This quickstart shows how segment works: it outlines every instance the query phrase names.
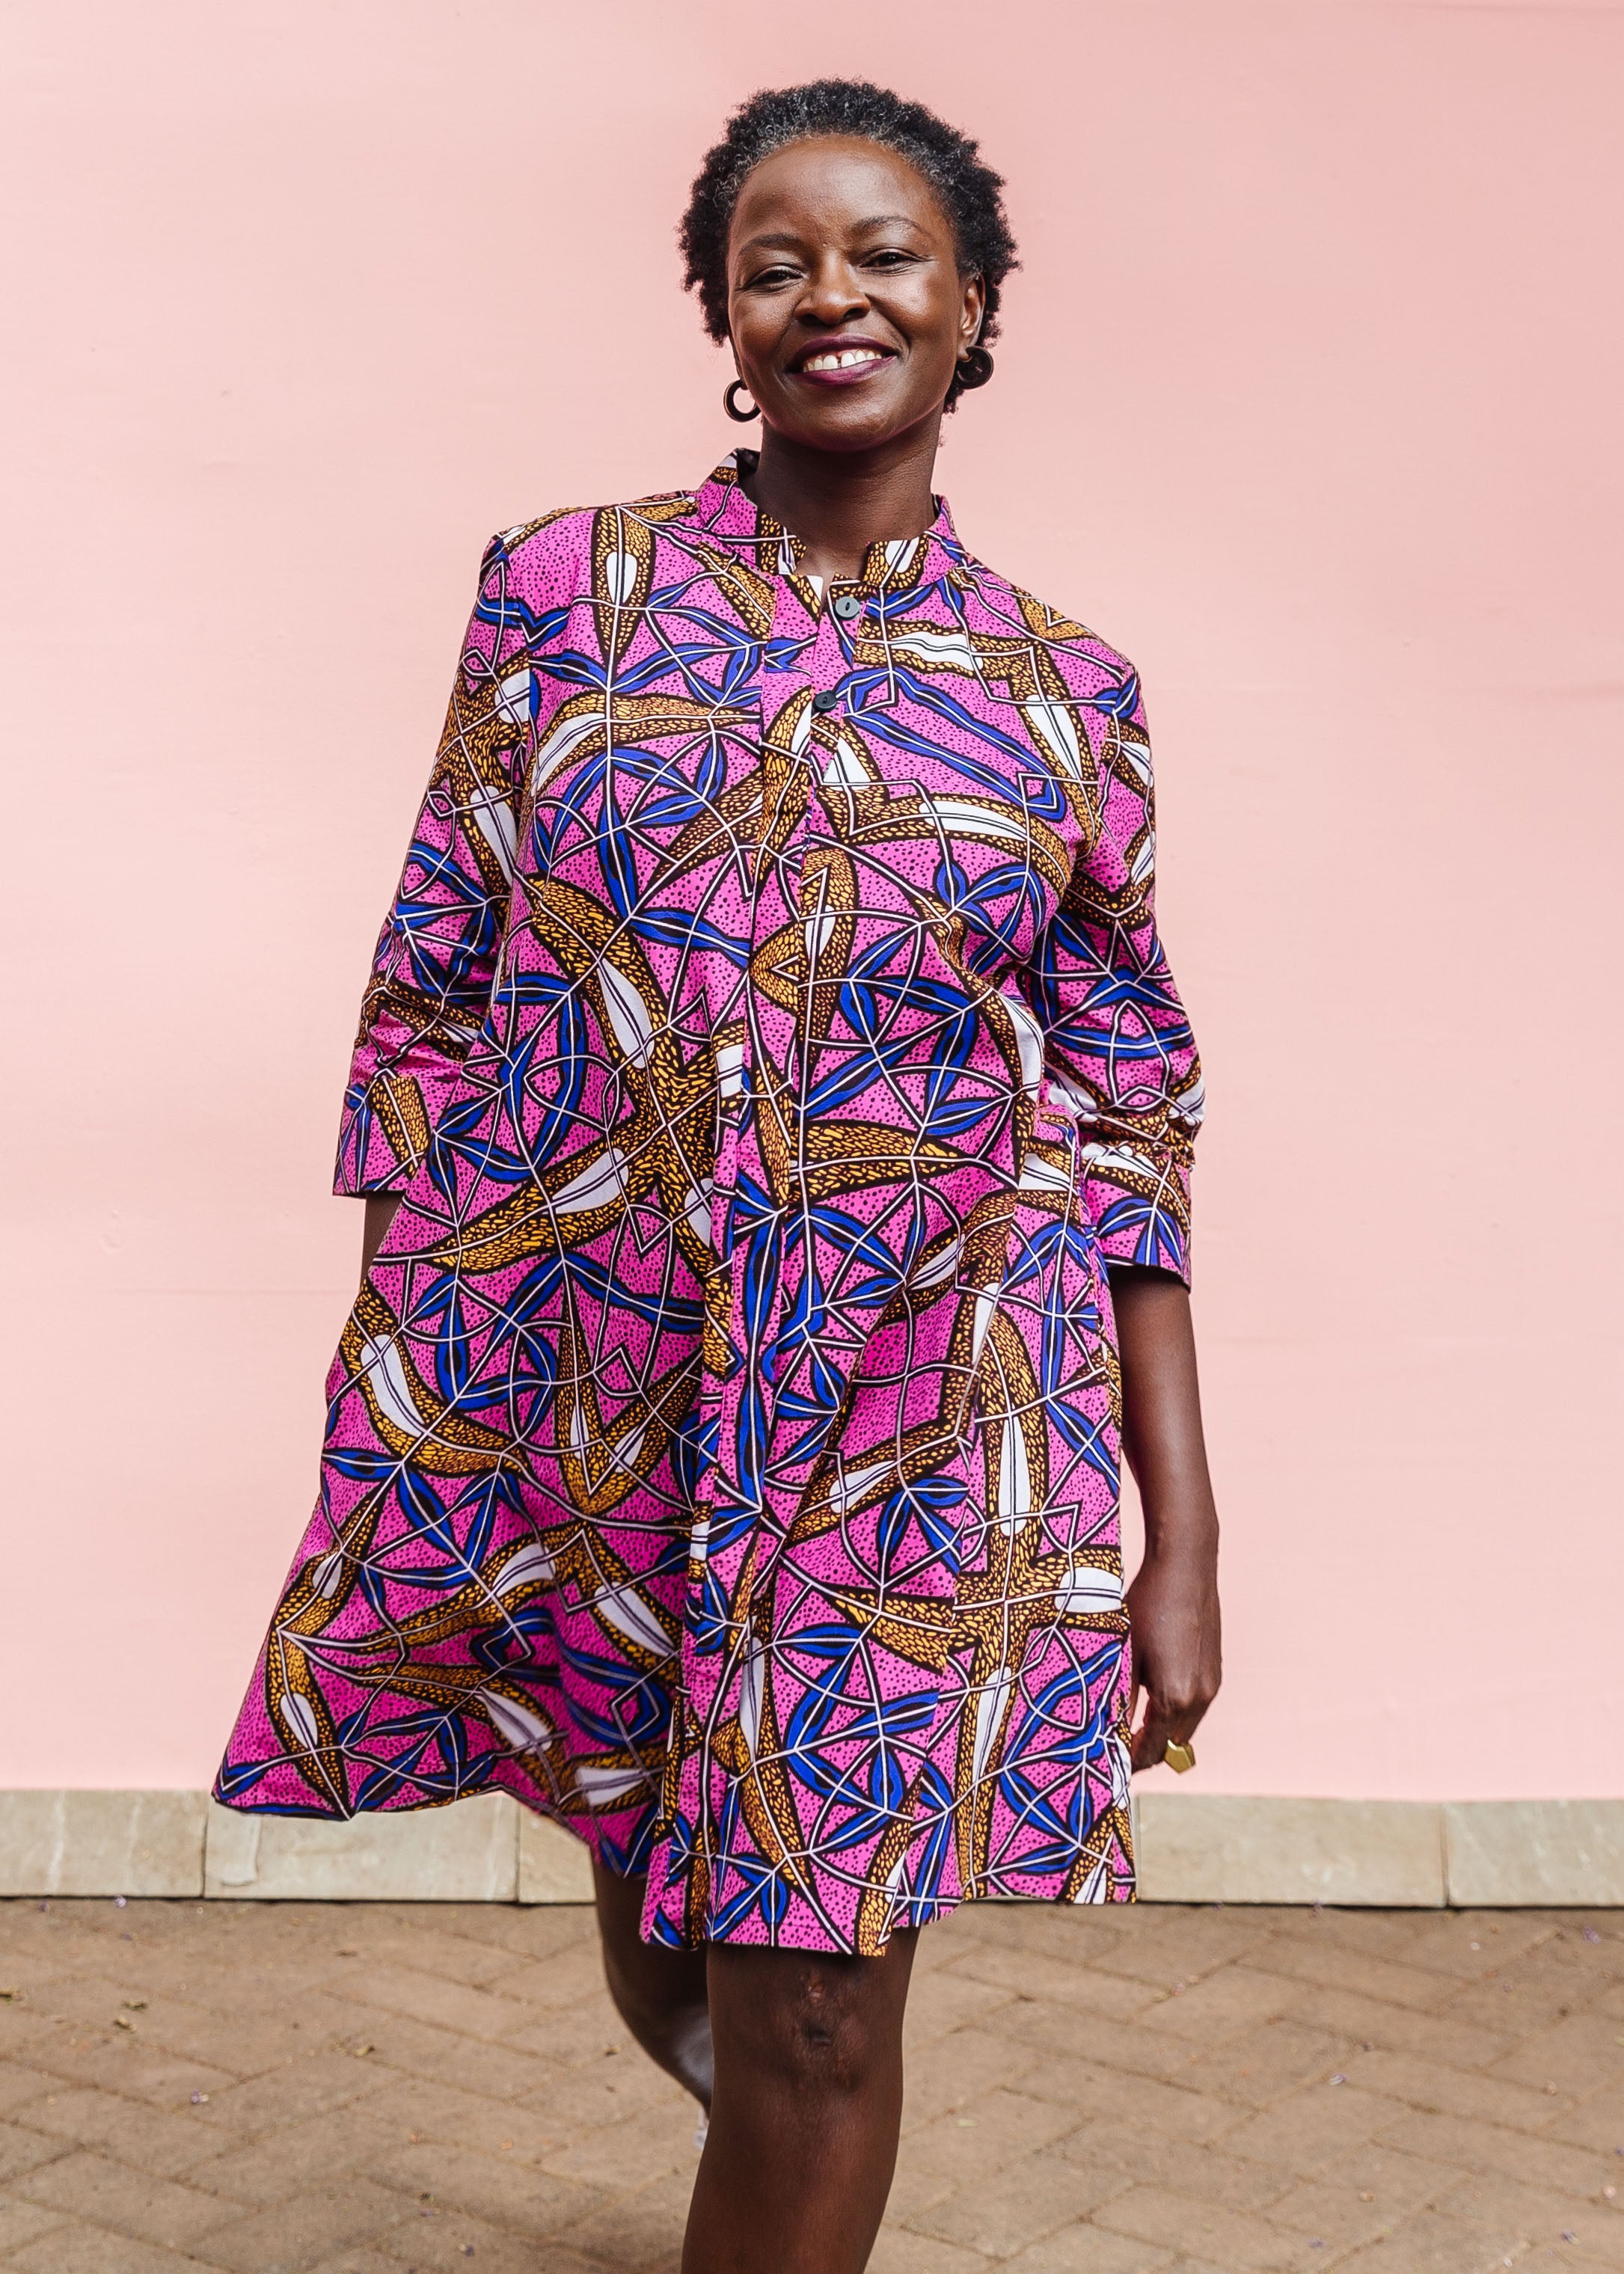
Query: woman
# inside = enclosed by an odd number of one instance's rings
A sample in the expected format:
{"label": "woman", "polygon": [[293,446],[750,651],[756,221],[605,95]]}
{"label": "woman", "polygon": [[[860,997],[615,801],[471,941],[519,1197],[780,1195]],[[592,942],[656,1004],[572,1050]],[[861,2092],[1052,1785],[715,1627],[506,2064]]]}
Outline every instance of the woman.
{"label": "woman", "polygon": [[[347,1816],[506,1788],[590,1844],[609,1987],[637,2040],[710,2110],[684,2268],[829,2274],[866,2263],[893,2168],[901,2097],[899,2029],[918,1931],[969,1898],[1112,1901],[1130,1896],[1129,1765],[1178,1764],[1219,1680],[1215,1543],[1184,1274],[1198,1061],[1153,923],[1150,763],[1135,674],[1095,636],[978,563],[930,490],[942,413],[990,378],[1001,282],[1014,261],[996,177],[932,114],[867,85],[825,81],[748,102],[703,167],[682,231],[690,283],[738,368],[726,408],[763,432],[698,489],[528,523],[489,547],[440,752],[364,1005],[337,1187],[367,1198],[366,1270],[332,1374],[322,1499],[280,1605],[217,1789],[229,1806]],[[1149,1547],[1124,1607],[1117,1531],[1118,1436],[1141,1484]]]}

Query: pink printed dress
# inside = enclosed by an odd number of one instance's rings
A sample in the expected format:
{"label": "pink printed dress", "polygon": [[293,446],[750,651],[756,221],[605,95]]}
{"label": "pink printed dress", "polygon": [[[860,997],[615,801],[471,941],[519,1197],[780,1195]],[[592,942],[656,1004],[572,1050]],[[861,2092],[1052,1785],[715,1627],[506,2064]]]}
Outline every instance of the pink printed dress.
{"label": "pink printed dress", "polygon": [[731,460],[696,491],[544,517],[489,546],[441,746],[366,995],[342,1129],[338,1190],[404,1196],[333,1365],[320,1499],[280,1601],[215,1790],[236,1809],[343,1818],[504,1788],[579,1835],[611,1871],[647,1874],[644,1935],[673,1946],[721,1939],[860,1953],[977,1896],[1109,1901],[1132,1894],[1126,1743],[1130,1673],[1118,1536],[1119,1394],[1107,1262],[1184,1269],[1199,1063],[1154,923],[1151,766],[1136,675],[1110,648],[968,556],[943,509],[925,536],[872,548],[859,579],[817,587],[794,539],[749,503]]}

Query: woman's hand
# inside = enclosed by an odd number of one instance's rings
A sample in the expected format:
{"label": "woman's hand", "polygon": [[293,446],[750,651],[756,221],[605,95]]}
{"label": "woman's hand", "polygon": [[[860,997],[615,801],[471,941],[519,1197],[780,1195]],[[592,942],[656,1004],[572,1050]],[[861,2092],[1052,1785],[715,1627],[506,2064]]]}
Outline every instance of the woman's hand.
{"label": "woman's hand", "polygon": [[1146,1692],[1147,1713],[1133,1738],[1132,1760],[1136,1771],[1162,1765],[1169,1739],[1187,1743],[1218,1690],[1222,1676],[1215,1536],[1211,1553],[1163,1561],[1148,1552],[1126,1595],[1134,1657],[1135,1688]]}
{"label": "woman's hand", "polygon": [[1139,1488],[1146,1525],[1146,1556],[1126,1594],[1137,1686],[1147,1693],[1146,1715],[1132,1742],[1135,1770],[1160,1766],[1170,1739],[1187,1743],[1218,1691],[1222,1677],[1221,1619],[1217,1584],[1218,1526],[1203,1439],[1194,1341],[1187,1291],[1170,1274],[1120,1267],[1110,1274],[1122,1366],[1124,1451]]}

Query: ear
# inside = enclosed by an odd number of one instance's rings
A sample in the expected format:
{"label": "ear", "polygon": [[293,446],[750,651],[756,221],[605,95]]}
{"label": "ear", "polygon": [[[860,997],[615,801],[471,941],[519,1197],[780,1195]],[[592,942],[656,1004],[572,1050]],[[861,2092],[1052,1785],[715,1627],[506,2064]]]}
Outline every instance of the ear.
{"label": "ear", "polygon": [[960,346],[967,347],[975,345],[979,340],[985,315],[985,290],[982,276],[976,271],[965,279],[960,317]]}

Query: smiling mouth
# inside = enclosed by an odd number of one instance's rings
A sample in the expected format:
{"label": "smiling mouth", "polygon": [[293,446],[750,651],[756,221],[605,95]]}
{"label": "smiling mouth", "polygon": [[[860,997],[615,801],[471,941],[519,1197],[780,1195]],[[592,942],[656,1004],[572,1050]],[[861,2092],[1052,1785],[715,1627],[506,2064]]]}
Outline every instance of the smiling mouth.
{"label": "smiling mouth", "polygon": [[866,348],[822,351],[806,358],[798,367],[803,373],[821,373],[866,368],[891,359],[888,351],[874,348]]}
{"label": "smiling mouth", "polygon": [[833,341],[802,352],[791,367],[792,375],[823,388],[848,387],[865,380],[897,359],[895,351],[876,342]]}

